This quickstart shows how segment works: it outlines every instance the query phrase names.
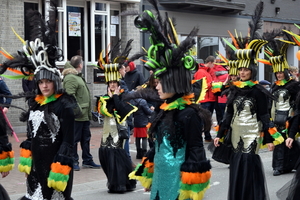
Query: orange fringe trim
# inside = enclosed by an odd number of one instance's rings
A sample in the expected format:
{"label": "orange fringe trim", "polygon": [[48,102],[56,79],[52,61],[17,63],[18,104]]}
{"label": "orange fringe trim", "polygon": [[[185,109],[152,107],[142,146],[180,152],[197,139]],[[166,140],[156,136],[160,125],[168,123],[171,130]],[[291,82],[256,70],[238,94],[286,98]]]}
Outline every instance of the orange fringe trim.
{"label": "orange fringe trim", "polygon": [[5,159],[9,157],[9,158],[13,158],[14,156],[14,152],[12,151],[6,152],[8,151],[2,151],[2,153],[0,155],[0,160]]}
{"label": "orange fringe trim", "polygon": [[52,172],[59,173],[66,175],[70,175],[69,174],[71,170],[71,166],[70,168],[68,165],[61,165],[61,163],[59,162],[55,162],[57,163],[53,163],[52,162],[51,167]]}
{"label": "orange fringe trim", "polygon": [[20,150],[20,156],[26,158],[32,157],[31,156],[31,150],[26,149],[22,148]]}
{"label": "orange fringe trim", "polygon": [[268,130],[271,135],[275,134],[277,132],[277,128],[275,127],[271,128],[268,129]]}
{"label": "orange fringe trim", "polygon": [[198,184],[208,182],[211,177],[211,171],[208,171],[203,173],[195,172],[197,173],[187,172],[181,172],[181,179],[182,183],[187,184]]}

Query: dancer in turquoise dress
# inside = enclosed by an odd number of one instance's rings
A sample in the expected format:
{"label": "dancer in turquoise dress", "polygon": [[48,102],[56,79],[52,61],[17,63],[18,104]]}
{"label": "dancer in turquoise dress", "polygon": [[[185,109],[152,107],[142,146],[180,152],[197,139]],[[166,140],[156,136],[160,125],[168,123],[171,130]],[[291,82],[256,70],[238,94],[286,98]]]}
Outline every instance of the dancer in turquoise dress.
{"label": "dancer in turquoise dress", "polygon": [[[170,19],[166,19],[167,25],[160,23],[162,20],[158,10],[156,18],[151,11],[147,10],[135,19],[135,25],[142,30],[146,30],[151,33],[150,40],[151,45],[148,50],[148,60],[145,65],[146,68],[154,71],[154,76],[160,80],[156,87],[159,96],[164,102],[154,116],[149,129],[149,137],[154,139],[154,148],[147,152],[142,161],[130,175],[130,178],[139,180],[144,187],[151,192],[150,200],[174,200],[195,199],[199,200],[203,198],[205,191],[209,188],[211,173],[210,171],[211,167],[209,160],[207,160],[203,143],[202,132],[211,125],[209,114],[197,104],[194,103],[196,98],[199,94],[192,93],[192,89],[191,70],[195,69],[196,63],[192,56],[190,56],[189,51],[195,43],[194,37],[197,33],[198,29],[193,29],[189,36],[179,44],[175,30]],[[146,99],[149,94],[145,94],[142,98]],[[157,4],[153,7],[157,8]]]}

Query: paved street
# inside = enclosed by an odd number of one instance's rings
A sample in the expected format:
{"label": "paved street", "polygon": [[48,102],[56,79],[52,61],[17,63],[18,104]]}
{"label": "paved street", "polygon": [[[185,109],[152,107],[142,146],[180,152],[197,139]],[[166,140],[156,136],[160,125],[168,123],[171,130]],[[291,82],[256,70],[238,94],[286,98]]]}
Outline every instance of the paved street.
{"label": "paved street", "polygon": [[[97,200],[101,199],[110,200],[130,200],[134,199],[143,200],[148,200],[150,194],[144,191],[139,182],[135,191],[122,194],[113,194],[107,193],[106,182],[106,178],[102,170],[103,169],[82,169],[79,171],[74,172],[74,181],[72,197],[76,200]],[[227,200],[228,177],[229,173],[228,166],[217,162],[213,160],[211,160],[212,170],[211,186],[206,193],[204,200]],[[16,200],[25,194],[25,176],[16,169],[19,162],[19,154],[18,149],[19,143],[15,142],[12,136],[10,139],[12,143],[16,158],[14,170],[10,173],[8,177],[1,179],[1,183],[7,190],[12,200]],[[276,191],[289,180],[293,177],[293,173],[274,177],[272,174],[271,162],[272,158],[272,153],[265,150],[262,150],[260,154],[262,160],[265,168],[267,183],[269,190],[270,200],[277,200]],[[91,148],[91,152],[94,157],[94,162],[99,163],[98,154],[98,148],[100,143],[101,133],[101,128],[97,127],[91,129],[92,133]],[[141,160],[136,160],[135,157],[136,153],[134,144],[131,142],[130,146],[132,159],[134,163],[137,163]],[[25,140],[25,134],[18,134],[20,141]],[[211,154],[209,151],[206,151],[208,159],[211,159]],[[207,147],[208,143],[205,143],[205,147]],[[212,130],[212,135],[215,136],[215,135]]]}

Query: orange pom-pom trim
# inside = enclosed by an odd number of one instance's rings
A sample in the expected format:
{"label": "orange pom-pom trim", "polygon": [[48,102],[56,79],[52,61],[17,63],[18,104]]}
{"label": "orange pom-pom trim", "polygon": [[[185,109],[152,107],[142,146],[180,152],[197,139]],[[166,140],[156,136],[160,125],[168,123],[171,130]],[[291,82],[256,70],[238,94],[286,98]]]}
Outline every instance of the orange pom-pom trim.
{"label": "orange pom-pom trim", "polygon": [[26,149],[22,148],[20,150],[20,156],[26,158],[32,157],[31,156],[31,150]]}
{"label": "orange pom-pom trim", "polygon": [[55,162],[57,163],[52,163],[51,166],[51,170],[55,173],[60,173],[65,175],[69,175],[70,171],[71,171],[71,167],[70,167],[67,165],[61,165],[61,163],[59,162]]}
{"label": "orange pom-pom trim", "polygon": [[12,151],[6,152],[8,151],[2,151],[2,153],[0,155],[0,160],[8,158],[13,158],[14,156],[14,152]]}
{"label": "orange pom-pom trim", "polygon": [[275,127],[271,127],[273,128],[269,128],[268,130],[271,135],[275,134],[277,132],[277,128]]}
{"label": "orange pom-pom trim", "polygon": [[195,172],[197,173],[187,172],[181,172],[181,179],[182,183],[187,184],[197,184],[206,183],[211,177],[211,171],[208,171],[203,173]]}

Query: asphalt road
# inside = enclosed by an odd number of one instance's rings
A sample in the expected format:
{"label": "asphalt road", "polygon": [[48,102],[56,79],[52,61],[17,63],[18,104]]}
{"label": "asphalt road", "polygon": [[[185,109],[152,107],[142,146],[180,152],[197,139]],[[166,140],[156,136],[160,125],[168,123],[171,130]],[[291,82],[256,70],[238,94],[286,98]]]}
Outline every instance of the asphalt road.
{"label": "asphalt road", "polygon": [[[100,200],[98,199],[111,200],[149,200],[150,194],[149,192],[145,192],[139,182],[135,191],[129,192],[122,194],[111,194],[107,192],[106,181],[105,177],[102,180],[79,184],[74,185],[73,190],[73,195],[74,200]],[[206,192],[204,200],[227,200],[227,195],[228,183],[229,171],[228,166],[218,162],[211,160],[212,167],[212,173],[211,184],[210,188]],[[270,200],[277,200],[276,191],[280,188],[293,177],[293,173],[281,175],[276,177],[272,175],[272,153],[266,150],[262,150],[260,154],[265,170],[265,174],[268,188],[269,192]],[[12,195],[10,200],[17,200],[21,195]],[[211,155],[209,151],[207,151],[207,157],[211,158]],[[136,152],[132,149],[132,155]],[[207,144],[204,145],[207,146]]]}

